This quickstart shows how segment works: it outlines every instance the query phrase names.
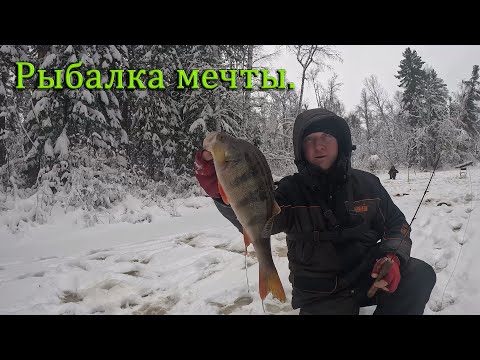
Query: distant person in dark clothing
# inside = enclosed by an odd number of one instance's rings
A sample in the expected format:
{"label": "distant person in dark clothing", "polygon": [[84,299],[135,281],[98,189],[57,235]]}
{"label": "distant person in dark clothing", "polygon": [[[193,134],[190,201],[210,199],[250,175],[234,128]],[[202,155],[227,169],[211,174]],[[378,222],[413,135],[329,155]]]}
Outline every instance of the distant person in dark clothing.
{"label": "distant person in dark clothing", "polygon": [[390,179],[395,179],[396,177],[396,173],[397,175],[398,171],[395,167],[395,166],[392,165],[392,166],[389,171]]}

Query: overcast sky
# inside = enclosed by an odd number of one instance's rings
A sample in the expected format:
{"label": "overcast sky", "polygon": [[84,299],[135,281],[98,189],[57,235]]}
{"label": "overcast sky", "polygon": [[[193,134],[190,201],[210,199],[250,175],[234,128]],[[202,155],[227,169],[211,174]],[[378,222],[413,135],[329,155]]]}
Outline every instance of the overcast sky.
{"label": "overcast sky", "polygon": [[[343,84],[339,93],[341,99],[348,111],[352,110],[359,102],[361,90],[363,86],[363,80],[370,75],[375,74],[383,88],[388,92],[389,96],[393,96],[394,92],[399,90],[399,80],[394,77],[398,71],[403,51],[408,47],[416,51],[423,61],[435,69],[439,77],[444,80],[450,92],[457,91],[461,81],[470,77],[474,64],[480,65],[480,45],[339,45],[335,48],[340,52],[343,62],[330,62],[335,72],[339,75],[339,81]],[[297,89],[300,89],[301,83],[300,77],[301,67],[293,55],[288,55],[284,49],[282,55],[274,62],[275,69],[285,68],[287,79],[294,82]],[[311,108],[316,106],[315,96],[312,87],[308,86],[306,97]],[[326,70],[321,76],[321,83],[326,85],[326,80],[332,76],[332,71]]]}

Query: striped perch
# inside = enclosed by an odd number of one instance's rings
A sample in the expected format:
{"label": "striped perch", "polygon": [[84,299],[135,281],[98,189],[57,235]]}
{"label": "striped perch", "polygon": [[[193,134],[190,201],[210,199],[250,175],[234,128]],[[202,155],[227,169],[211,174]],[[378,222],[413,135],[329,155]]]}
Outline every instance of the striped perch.
{"label": "striped perch", "polygon": [[274,217],[279,214],[281,210],[274,198],[274,185],[270,168],[262,152],[252,144],[244,140],[235,138],[225,132],[212,132],[207,135],[203,143],[203,147],[212,154],[217,175],[220,193],[225,204],[230,205],[243,228],[243,233],[246,250],[251,242],[255,250],[259,265],[259,291],[262,302],[269,293],[282,302],[286,301],[285,293],[272,257],[270,238]]}

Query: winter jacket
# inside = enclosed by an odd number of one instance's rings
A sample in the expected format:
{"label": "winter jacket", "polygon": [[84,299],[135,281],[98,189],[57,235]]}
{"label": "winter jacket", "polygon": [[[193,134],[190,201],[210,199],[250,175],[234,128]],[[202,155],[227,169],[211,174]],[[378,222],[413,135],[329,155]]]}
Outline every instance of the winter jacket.
{"label": "winter jacket", "polygon": [[[344,120],[340,118],[332,118],[332,113],[315,109],[297,118],[294,129],[295,162],[299,171],[293,175],[287,176],[276,183],[275,198],[282,211],[274,219],[272,234],[286,233],[290,274],[289,279],[292,284],[292,307],[298,308],[314,300],[319,296],[324,296],[353,286],[360,275],[370,271],[375,259],[384,254],[394,251],[400,260],[401,266],[409,260],[411,248],[410,228],[401,210],[396,206],[378,178],[370,173],[351,168],[350,159],[352,146],[349,129],[339,142],[340,153],[337,161],[329,173],[305,163],[300,145],[302,138],[302,130],[313,121],[321,121],[327,118],[343,124]],[[230,206],[224,204],[221,199],[214,199],[215,204],[223,216],[230,220],[241,233],[242,228]]]}

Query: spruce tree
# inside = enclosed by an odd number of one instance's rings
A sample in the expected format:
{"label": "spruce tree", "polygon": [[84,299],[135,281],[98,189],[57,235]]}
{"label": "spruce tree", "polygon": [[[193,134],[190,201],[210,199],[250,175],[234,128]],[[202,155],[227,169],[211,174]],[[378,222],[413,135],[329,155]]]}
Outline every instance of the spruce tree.
{"label": "spruce tree", "polygon": [[480,93],[479,70],[479,65],[474,65],[470,79],[466,81],[463,81],[464,91],[463,90],[462,113],[461,120],[468,132],[472,135],[478,137],[480,128],[479,118],[480,112]]}
{"label": "spruce tree", "polygon": [[408,123],[412,126],[417,126],[419,119],[419,115],[417,109],[417,105],[422,87],[423,82],[425,78],[425,73],[422,69],[424,62],[415,50],[408,48],[403,52],[403,58],[400,63],[400,68],[397,75],[394,76],[401,81],[399,86],[404,88],[402,104],[403,111],[407,113]]}

